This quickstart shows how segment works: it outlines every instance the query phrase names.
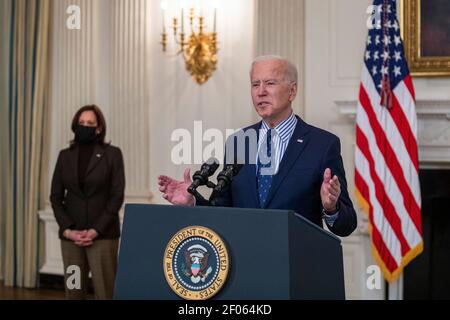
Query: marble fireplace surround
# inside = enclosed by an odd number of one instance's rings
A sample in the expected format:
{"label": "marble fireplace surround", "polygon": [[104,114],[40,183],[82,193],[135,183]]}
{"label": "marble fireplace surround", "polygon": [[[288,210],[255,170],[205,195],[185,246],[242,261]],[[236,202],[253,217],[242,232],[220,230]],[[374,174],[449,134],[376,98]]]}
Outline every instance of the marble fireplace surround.
{"label": "marble fireplace surround", "polygon": [[[450,100],[419,100],[415,102],[418,120],[418,139],[420,167],[424,169],[446,169],[450,168]],[[344,101],[335,101],[340,114],[346,116],[356,122],[356,117],[357,101]]]}

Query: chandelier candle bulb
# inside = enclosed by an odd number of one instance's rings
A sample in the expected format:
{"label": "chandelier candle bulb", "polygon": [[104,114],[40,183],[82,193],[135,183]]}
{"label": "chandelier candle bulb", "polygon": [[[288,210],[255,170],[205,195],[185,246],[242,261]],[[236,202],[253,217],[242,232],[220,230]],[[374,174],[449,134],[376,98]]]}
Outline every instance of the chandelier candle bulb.
{"label": "chandelier candle bulb", "polygon": [[160,5],[161,5],[162,13],[162,21],[163,31],[164,35],[166,33],[165,18],[167,7],[168,9],[167,1],[163,0]]}
{"label": "chandelier candle bulb", "polygon": [[217,13],[217,9],[215,6],[214,10],[214,14],[213,27],[213,32],[216,33],[216,25]]}
{"label": "chandelier candle bulb", "polygon": [[181,11],[181,32],[183,35],[184,31],[184,9],[182,6]]}

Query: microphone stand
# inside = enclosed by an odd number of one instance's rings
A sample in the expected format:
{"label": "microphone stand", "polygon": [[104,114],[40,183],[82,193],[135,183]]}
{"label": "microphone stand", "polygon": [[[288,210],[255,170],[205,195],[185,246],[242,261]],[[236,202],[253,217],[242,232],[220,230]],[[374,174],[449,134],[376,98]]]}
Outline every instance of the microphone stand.
{"label": "microphone stand", "polygon": [[187,191],[191,194],[195,196],[196,198],[198,197],[204,199],[204,198],[197,190],[197,188],[201,185],[205,185],[209,188],[212,189],[216,188],[216,184],[215,184],[208,179],[207,178],[206,183],[198,185],[199,186],[192,187],[194,186],[189,187]]}

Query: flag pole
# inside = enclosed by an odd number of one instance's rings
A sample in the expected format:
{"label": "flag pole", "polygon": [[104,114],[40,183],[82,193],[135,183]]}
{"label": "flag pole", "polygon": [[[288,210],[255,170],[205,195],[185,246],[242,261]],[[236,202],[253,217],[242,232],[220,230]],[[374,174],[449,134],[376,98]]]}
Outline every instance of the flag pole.
{"label": "flag pole", "polygon": [[389,283],[388,288],[388,300],[402,300],[404,299],[403,294],[403,273],[402,273],[395,282]]}

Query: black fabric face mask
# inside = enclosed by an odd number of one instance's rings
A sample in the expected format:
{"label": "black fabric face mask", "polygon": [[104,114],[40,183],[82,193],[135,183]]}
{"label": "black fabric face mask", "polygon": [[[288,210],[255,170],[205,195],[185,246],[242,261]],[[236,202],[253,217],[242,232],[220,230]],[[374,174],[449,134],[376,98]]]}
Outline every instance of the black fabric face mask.
{"label": "black fabric face mask", "polygon": [[77,125],[75,132],[75,141],[79,143],[85,144],[94,143],[97,137],[96,131],[97,127],[90,127],[81,125]]}

